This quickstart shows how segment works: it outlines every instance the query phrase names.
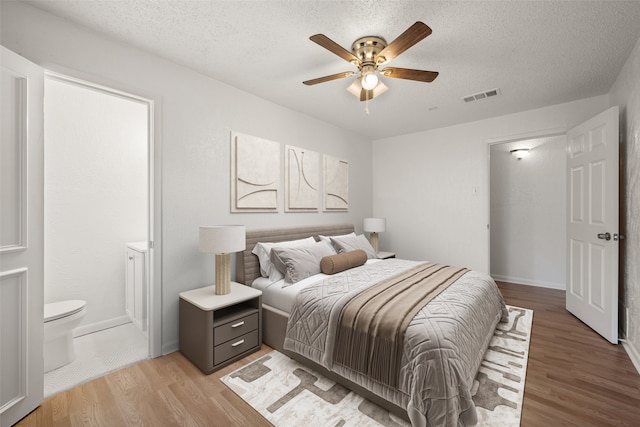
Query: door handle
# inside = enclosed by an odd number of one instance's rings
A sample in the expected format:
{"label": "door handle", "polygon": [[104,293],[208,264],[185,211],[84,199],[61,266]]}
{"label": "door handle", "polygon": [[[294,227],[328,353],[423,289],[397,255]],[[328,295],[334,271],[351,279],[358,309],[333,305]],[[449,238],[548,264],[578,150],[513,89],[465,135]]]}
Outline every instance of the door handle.
{"label": "door handle", "polygon": [[608,241],[611,240],[611,234],[608,232],[604,233],[598,233],[597,236],[600,240],[601,239]]}

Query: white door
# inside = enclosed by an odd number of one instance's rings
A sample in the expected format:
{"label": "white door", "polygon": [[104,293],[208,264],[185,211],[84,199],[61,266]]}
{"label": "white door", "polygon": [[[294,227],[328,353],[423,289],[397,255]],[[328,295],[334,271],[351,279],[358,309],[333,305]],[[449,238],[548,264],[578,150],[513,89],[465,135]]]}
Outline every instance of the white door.
{"label": "white door", "polygon": [[0,46],[1,83],[0,87],[1,113],[0,168],[0,388],[0,427],[10,426],[36,408],[43,400],[43,161],[43,69],[5,48]]}
{"label": "white door", "polygon": [[566,309],[613,344],[618,342],[618,240],[619,176],[618,107],[613,107],[569,131],[567,137],[567,258],[568,262],[567,275]]}

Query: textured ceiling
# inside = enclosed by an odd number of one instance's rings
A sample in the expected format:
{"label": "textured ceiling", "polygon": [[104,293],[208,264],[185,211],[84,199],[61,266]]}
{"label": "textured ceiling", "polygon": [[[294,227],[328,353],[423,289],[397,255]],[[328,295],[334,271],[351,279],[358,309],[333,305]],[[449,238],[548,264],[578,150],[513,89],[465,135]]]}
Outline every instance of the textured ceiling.
{"label": "textured ceiling", "polygon": [[[410,133],[556,104],[607,93],[640,36],[640,1],[427,1],[199,1],[93,0],[59,1],[38,0],[27,3],[168,59],[273,102],[374,139]],[[390,62],[391,66],[439,71],[440,75],[432,84],[386,78],[387,92],[369,103],[370,115],[364,113],[364,104],[345,90],[353,77],[307,87],[301,81],[354,69],[350,64],[309,40],[309,36],[321,32],[348,50],[355,39],[368,35],[377,35],[391,41],[416,21],[423,21],[432,28],[433,34]],[[468,103],[461,100],[464,96],[495,88],[501,89],[501,96]]]}

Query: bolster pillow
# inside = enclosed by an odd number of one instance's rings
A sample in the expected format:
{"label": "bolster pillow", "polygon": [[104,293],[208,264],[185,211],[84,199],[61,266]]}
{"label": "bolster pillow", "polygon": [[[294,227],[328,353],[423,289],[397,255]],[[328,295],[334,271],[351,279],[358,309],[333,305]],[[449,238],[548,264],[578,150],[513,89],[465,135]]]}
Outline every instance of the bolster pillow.
{"label": "bolster pillow", "polygon": [[321,259],[320,266],[322,273],[330,275],[355,267],[365,264],[368,258],[367,253],[361,249],[345,252],[336,255],[326,256]]}

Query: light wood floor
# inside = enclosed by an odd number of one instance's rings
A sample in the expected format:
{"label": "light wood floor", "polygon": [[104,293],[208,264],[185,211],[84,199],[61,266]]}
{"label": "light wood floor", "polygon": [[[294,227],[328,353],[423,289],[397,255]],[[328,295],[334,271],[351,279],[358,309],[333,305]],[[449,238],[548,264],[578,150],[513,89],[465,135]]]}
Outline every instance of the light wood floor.
{"label": "light wood floor", "polygon": [[[534,315],[521,425],[550,427],[563,426],[640,426],[640,377],[621,345],[611,345],[575,318],[564,309],[564,292],[555,290],[499,283],[507,304],[533,309]],[[264,346],[261,350],[245,359],[211,375],[204,375],[178,352],[162,357],[141,362],[49,398],[41,406],[20,422],[18,426],[170,426],[174,425],[195,426],[271,426],[217,379],[270,351],[270,347]]]}

